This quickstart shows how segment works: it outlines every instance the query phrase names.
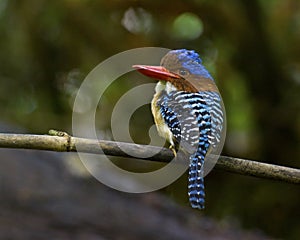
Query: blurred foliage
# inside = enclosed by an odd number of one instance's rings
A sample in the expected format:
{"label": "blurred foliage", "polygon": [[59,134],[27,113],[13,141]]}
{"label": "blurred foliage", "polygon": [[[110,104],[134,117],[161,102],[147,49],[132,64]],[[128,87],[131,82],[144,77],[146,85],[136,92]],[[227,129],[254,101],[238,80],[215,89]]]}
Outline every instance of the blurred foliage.
{"label": "blurred foliage", "polygon": [[[75,0],[29,0],[23,1],[9,0],[0,0],[0,84],[1,121],[21,126],[34,133],[45,133],[51,128],[71,130],[72,105],[76,92],[87,73],[103,60],[119,52],[138,47],[154,46],[174,49],[179,48],[196,49],[201,55],[205,64],[216,80],[225,102],[227,113],[228,132],[224,154],[300,168],[300,43],[300,2],[296,0],[244,1],[233,0],[223,1],[192,0],[184,1],[136,1],[117,0],[107,1]],[[202,213],[222,219],[231,218],[246,227],[259,229],[275,237],[298,239],[300,235],[300,192],[297,186],[214,171],[206,178],[207,194],[207,210]],[[126,90],[150,80],[137,75],[131,75],[122,79],[109,88],[99,107],[99,130],[104,138],[110,138],[110,117],[113,105]],[[150,142],[147,129],[153,124],[149,106],[139,110],[133,118],[131,126],[132,134],[138,143]],[[185,176],[167,188],[177,200],[187,204]]]}

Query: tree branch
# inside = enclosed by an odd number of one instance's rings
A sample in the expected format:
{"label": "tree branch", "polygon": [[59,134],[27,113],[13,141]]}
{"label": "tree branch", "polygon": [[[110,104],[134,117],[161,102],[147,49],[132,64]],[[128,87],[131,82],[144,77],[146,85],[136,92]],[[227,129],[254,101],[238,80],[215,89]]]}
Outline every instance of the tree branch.
{"label": "tree branch", "polygon": [[[141,159],[138,160],[144,160],[162,162],[169,162],[174,157],[171,150],[164,148],[159,152],[160,147],[111,141],[87,139],[70,136],[66,133],[53,130],[49,130],[49,135],[14,134],[0,134],[0,148],[14,148],[29,149],[44,150],[62,152],[76,152],[76,146],[79,146],[81,152],[100,154],[132,158],[136,153],[147,155],[151,155],[152,157]],[[232,157],[220,156],[215,168],[244,175],[247,175],[269,179],[278,180],[296,184],[300,184],[300,170],[292,168],[242,159]],[[120,149],[126,149],[127,154]],[[133,153],[132,156],[129,154]]]}

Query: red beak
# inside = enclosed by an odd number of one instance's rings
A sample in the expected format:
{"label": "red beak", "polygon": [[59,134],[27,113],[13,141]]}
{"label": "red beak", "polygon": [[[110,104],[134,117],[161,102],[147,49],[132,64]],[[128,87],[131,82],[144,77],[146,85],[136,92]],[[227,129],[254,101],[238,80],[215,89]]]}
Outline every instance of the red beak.
{"label": "red beak", "polygon": [[161,80],[167,81],[171,79],[178,79],[182,78],[180,76],[169,71],[165,68],[161,66],[156,66],[138,65],[133,65],[132,67],[137,69],[138,71],[147,76],[153,78]]}

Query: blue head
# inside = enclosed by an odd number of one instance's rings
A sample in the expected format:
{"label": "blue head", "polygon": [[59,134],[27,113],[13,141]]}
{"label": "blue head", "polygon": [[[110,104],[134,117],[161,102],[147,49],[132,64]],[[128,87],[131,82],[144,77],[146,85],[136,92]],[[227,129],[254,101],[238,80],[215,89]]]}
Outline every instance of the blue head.
{"label": "blue head", "polygon": [[186,71],[191,74],[193,75],[197,75],[204,78],[208,78],[212,80],[214,80],[206,69],[202,64],[202,61],[198,53],[197,53],[193,50],[180,49],[178,50],[172,50],[165,55],[162,59],[161,62],[161,66],[165,67],[167,69],[172,72],[176,72],[177,74],[181,75],[180,72],[184,73],[184,71]]}
{"label": "blue head", "polygon": [[160,66],[134,65],[136,69],[145,75],[163,81],[170,82],[176,88],[181,91],[195,92],[204,91],[211,91],[218,92],[218,90],[213,79],[209,73],[202,64],[199,54],[192,50],[181,49],[179,50],[171,50],[162,58]]}

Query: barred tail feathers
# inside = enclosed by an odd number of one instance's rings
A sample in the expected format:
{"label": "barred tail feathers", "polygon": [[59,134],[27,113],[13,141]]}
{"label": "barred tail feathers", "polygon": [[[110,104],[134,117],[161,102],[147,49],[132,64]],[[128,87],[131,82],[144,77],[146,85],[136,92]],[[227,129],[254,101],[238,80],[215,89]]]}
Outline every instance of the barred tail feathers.
{"label": "barred tail feathers", "polygon": [[204,155],[198,153],[191,156],[191,159],[189,168],[188,189],[188,194],[190,203],[193,208],[204,209],[205,199],[204,184],[203,171],[202,167],[204,163]]}

